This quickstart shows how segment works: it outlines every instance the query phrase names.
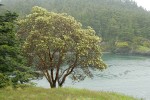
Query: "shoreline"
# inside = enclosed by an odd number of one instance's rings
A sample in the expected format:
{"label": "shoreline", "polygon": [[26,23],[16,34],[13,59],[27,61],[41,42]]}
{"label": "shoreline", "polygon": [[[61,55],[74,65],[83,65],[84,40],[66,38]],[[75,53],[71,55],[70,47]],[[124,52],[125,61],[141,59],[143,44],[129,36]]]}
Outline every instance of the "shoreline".
{"label": "shoreline", "polygon": [[121,53],[117,52],[119,53],[107,52],[102,52],[102,56],[104,54],[111,54],[122,55],[135,56],[146,56],[144,57],[150,56],[150,53],[134,53],[136,52],[132,53]]}

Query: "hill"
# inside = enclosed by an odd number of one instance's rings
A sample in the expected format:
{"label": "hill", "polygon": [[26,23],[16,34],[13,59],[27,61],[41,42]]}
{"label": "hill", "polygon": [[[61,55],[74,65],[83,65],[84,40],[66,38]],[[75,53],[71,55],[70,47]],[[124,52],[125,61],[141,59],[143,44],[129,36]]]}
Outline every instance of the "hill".
{"label": "hill", "polygon": [[97,34],[103,38],[103,42],[101,44],[103,48],[103,51],[106,51],[116,53],[140,54],[145,55],[150,55],[150,12],[149,12],[142,8],[137,6],[137,5],[134,1],[130,0],[2,0],[2,4],[6,5],[0,8],[5,9],[6,9],[17,12],[21,17],[22,17],[29,13],[32,7],[35,6],[40,6],[45,8],[49,10],[50,11],[61,13],[68,13],[68,14],[73,16],[83,24],[83,27],[87,26],[91,26],[95,30]]}

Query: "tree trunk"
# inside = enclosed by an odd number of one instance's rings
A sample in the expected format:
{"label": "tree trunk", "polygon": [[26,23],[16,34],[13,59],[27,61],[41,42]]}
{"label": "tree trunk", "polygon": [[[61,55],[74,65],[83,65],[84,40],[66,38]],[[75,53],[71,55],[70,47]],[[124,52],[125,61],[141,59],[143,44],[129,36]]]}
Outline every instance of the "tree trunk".
{"label": "tree trunk", "polygon": [[59,84],[60,89],[63,85],[61,84]]}
{"label": "tree trunk", "polygon": [[50,85],[51,88],[56,88],[56,82],[51,84]]}

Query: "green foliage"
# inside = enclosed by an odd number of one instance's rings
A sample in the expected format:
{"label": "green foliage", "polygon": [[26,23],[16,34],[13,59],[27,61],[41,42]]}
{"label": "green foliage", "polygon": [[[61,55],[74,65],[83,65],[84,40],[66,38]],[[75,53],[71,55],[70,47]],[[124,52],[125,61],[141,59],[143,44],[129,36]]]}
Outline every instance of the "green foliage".
{"label": "green foliage", "polygon": [[[21,50],[20,46],[19,41],[16,34],[16,26],[15,22],[18,15],[16,13],[6,12],[5,14],[0,16],[0,49],[0,73],[2,74],[1,77],[2,78],[1,81],[2,84],[1,87],[7,85],[5,86],[10,85],[9,82],[10,81],[15,85],[19,83],[25,83],[29,81],[28,79],[31,78],[30,72],[29,74],[29,69],[25,67],[24,66],[24,59],[22,55],[21,54]],[[18,73],[15,72],[17,71]]]}
{"label": "green foliage", "polygon": [[143,42],[143,46],[150,48],[150,40],[145,41]]}
{"label": "green foliage", "polygon": [[1,21],[0,26],[0,71],[1,73],[5,73],[12,72],[15,67],[17,67],[18,61],[17,63],[18,48],[16,44],[17,41],[15,37],[14,22],[14,21],[17,17],[18,16],[14,13],[7,12],[5,15],[0,16],[0,23]]}
{"label": "green foliage", "polygon": [[13,74],[14,75],[16,76],[12,78],[12,81],[14,85],[17,85],[19,81],[21,84],[26,83],[27,83],[31,80],[28,78],[34,77],[30,74],[28,73],[30,72],[26,72],[14,71]]}
{"label": "green foliage", "polygon": [[128,47],[130,45],[126,42],[116,42],[116,47],[119,48]]}
{"label": "green foliage", "polygon": [[146,53],[144,54],[149,54],[150,50],[150,48],[149,48],[145,46],[138,46],[136,50],[137,53],[144,53],[142,54]]}
{"label": "green foliage", "polygon": [[0,74],[0,88],[6,87],[11,85],[12,84],[10,78],[8,76],[1,73]]}
{"label": "green foliage", "polygon": [[149,31],[150,27],[150,13],[142,8],[137,6],[137,5],[134,1],[130,0],[79,0],[68,0],[70,1],[62,0],[35,0],[37,1],[31,0],[33,1],[27,0],[2,0],[2,4],[6,5],[0,8],[7,8],[14,11],[18,12],[21,16],[26,16],[24,15],[29,14],[30,10],[34,5],[38,5],[42,7],[44,7],[51,11],[59,12],[60,13],[65,12],[73,16],[82,23],[83,23],[84,28],[86,26],[90,26],[96,31],[97,35],[101,36],[103,38],[103,42],[105,42],[104,49],[106,51],[116,51],[114,50],[118,49],[113,47],[116,41],[126,41],[129,43],[129,47],[132,47],[132,50],[135,50],[138,45],[134,40],[134,38],[141,37],[148,41],[149,41],[150,37]]}
{"label": "green foliage", "polygon": [[115,48],[113,52],[118,53],[129,53],[130,49],[131,51],[131,46],[130,48],[129,43],[124,41],[125,42],[123,42],[117,41],[119,42],[115,42]]}
{"label": "green foliage", "polygon": [[[75,20],[73,17],[63,13],[61,14],[52,12],[48,12],[46,9],[39,7],[35,6],[32,10],[31,14],[28,15],[23,19],[18,22],[19,26],[18,34],[22,37],[25,41],[23,46],[24,50],[28,57],[33,58],[32,62],[33,61],[37,63],[33,63],[37,68],[41,70],[49,82],[51,86],[52,87],[56,85],[56,82],[58,82],[59,86],[62,86],[67,76],[71,74],[78,80],[77,75],[92,77],[92,75],[90,72],[89,67],[91,67],[96,68],[101,70],[106,68],[106,66],[103,62],[101,58],[101,49],[99,45],[101,38],[98,37],[93,29],[90,27],[83,29],[81,23]],[[53,75],[53,71],[56,71],[56,75]],[[77,71],[75,71],[79,69],[81,70],[81,72]],[[66,68],[63,66],[66,65]],[[26,34],[23,33],[26,32]]]}

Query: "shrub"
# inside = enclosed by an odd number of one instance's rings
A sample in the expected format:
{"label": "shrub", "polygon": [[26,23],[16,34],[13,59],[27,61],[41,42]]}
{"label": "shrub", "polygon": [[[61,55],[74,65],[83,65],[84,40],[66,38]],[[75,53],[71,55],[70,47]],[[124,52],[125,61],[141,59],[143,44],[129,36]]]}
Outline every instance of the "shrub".
{"label": "shrub", "polygon": [[9,77],[8,76],[1,73],[0,74],[0,88],[3,88],[11,85],[11,81]]}

